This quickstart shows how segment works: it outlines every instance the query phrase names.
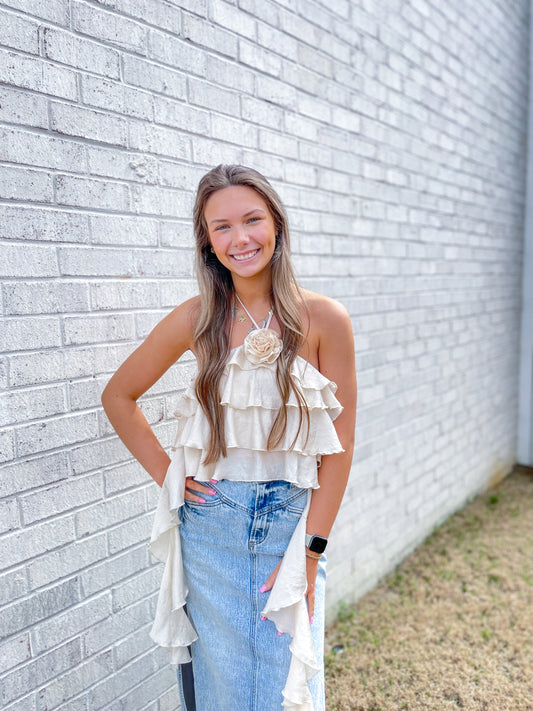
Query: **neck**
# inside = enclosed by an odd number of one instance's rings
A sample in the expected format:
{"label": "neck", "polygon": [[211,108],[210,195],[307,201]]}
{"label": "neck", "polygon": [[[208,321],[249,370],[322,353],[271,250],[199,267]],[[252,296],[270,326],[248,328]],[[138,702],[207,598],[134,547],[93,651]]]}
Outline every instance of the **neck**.
{"label": "neck", "polygon": [[271,294],[272,282],[269,274],[268,278],[252,279],[233,279],[234,287],[236,293],[247,307],[254,307],[254,305],[261,305],[265,304],[270,305],[271,301]]}

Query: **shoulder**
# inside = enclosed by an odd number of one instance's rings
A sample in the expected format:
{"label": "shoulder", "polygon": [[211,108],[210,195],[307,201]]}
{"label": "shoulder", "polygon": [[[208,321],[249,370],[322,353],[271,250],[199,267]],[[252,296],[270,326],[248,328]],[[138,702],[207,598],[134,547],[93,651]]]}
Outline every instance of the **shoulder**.
{"label": "shoulder", "polygon": [[175,342],[183,351],[192,347],[194,331],[200,308],[200,297],[196,296],[187,300],[176,307],[161,320],[153,331],[169,342]]}
{"label": "shoulder", "polygon": [[310,321],[310,330],[318,336],[319,342],[332,335],[348,331],[351,335],[352,329],[350,316],[344,305],[338,301],[330,297],[313,292],[306,289],[301,289],[305,305],[307,309]]}

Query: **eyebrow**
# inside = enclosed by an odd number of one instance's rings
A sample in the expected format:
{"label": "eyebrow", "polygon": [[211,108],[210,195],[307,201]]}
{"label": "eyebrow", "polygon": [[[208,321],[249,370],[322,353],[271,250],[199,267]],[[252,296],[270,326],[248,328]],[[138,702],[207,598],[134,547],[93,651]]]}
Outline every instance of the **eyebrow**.
{"label": "eyebrow", "polygon": [[[265,214],[264,210],[260,208],[257,207],[252,209],[244,214],[243,217],[245,218],[255,212],[260,212],[264,214]],[[212,224],[220,222],[225,222],[230,221],[226,218],[216,218],[218,219],[211,220],[209,224]]]}

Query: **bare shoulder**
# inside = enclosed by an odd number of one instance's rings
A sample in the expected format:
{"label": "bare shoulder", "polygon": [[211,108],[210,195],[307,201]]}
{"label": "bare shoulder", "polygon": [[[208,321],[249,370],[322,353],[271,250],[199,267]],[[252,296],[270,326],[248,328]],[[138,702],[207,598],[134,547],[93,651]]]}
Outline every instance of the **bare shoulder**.
{"label": "bare shoulder", "polygon": [[182,343],[187,342],[187,348],[192,345],[194,331],[200,308],[200,297],[196,296],[187,300],[176,307],[164,318],[156,326],[162,333],[170,339],[174,338],[179,339]]}
{"label": "bare shoulder", "polygon": [[330,297],[310,291],[306,289],[301,289],[309,313],[310,321],[310,330],[313,332],[320,342],[340,332],[352,334],[352,329],[350,316],[345,306],[338,301]]}

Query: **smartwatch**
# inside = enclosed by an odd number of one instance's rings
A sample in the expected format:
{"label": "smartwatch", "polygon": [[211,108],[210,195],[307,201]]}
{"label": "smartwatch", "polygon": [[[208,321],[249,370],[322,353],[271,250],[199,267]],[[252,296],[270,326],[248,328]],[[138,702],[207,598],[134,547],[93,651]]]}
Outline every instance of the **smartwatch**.
{"label": "smartwatch", "polygon": [[328,540],[327,538],[317,535],[306,534],[305,541],[306,547],[312,552],[318,554],[322,554],[327,546]]}

